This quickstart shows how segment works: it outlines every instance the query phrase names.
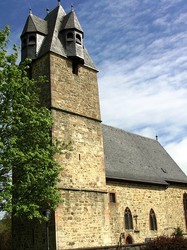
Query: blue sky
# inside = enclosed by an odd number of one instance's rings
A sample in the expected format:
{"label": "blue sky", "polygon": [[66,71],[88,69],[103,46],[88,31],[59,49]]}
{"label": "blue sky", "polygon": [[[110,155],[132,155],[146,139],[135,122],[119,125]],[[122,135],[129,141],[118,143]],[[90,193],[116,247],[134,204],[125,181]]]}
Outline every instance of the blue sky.
{"label": "blue sky", "polygon": [[[186,0],[111,0],[62,0],[61,3],[66,12],[70,12],[72,2],[75,10],[85,34],[85,45],[99,70],[98,78],[100,94],[102,119],[104,123],[110,125],[153,138],[158,135],[159,141],[183,170],[187,175],[187,61],[187,7]],[[29,12],[29,8],[32,8],[33,14],[43,18],[46,13],[46,8],[53,9],[57,4],[57,0],[1,0],[0,5],[0,30],[7,24],[9,24],[12,32],[10,38],[12,43],[20,44],[19,37]]]}

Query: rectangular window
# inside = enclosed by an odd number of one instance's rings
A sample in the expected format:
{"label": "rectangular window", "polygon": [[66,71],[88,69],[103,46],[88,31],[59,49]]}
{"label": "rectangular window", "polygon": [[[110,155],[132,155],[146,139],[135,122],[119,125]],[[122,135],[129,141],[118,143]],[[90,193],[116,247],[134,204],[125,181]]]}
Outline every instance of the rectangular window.
{"label": "rectangular window", "polygon": [[109,202],[112,203],[116,203],[116,193],[109,193]]}
{"label": "rectangular window", "polygon": [[73,61],[72,64],[72,73],[76,75],[78,75],[78,72],[79,66],[77,61]]}

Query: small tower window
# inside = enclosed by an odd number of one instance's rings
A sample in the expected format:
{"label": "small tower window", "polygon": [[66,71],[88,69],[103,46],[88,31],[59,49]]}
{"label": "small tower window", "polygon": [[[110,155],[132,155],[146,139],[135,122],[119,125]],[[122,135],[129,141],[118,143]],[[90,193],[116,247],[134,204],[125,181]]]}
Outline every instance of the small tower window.
{"label": "small tower window", "polygon": [[127,207],[125,210],[124,219],[125,225],[125,229],[130,230],[134,229],[133,228],[133,221],[131,212],[129,208]]}
{"label": "small tower window", "polygon": [[67,40],[68,42],[72,42],[74,38],[74,36],[72,32],[68,32],[70,33],[67,33]]}
{"label": "small tower window", "polygon": [[76,43],[80,44],[80,46],[82,42],[81,41],[81,36],[78,34],[76,34]]}
{"label": "small tower window", "polygon": [[157,229],[157,222],[155,213],[153,209],[151,209],[150,212],[150,230],[156,231]]}
{"label": "small tower window", "polygon": [[34,36],[30,36],[29,39],[29,44],[36,44],[36,37]]}
{"label": "small tower window", "polygon": [[78,72],[79,66],[77,61],[73,61],[72,64],[72,73],[76,75],[78,75]]}

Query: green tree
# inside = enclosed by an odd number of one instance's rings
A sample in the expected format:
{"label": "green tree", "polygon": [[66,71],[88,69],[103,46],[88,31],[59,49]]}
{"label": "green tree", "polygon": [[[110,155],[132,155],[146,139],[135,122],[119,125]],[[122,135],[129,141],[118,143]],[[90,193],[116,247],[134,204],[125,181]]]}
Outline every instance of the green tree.
{"label": "green tree", "polygon": [[18,217],[24,216],[30,219],[36,218],[40,220],[45,218],[42,213],[47,209],[54,209],[60,203],[60,195],[57,188],[58,177],[60,169],[54,157],[57,152],[57,146],[52,145],[51,135],[52,123],[52,119],[50,111],[46,108],[40,105],[40,89],[37,82],[43,84],[47,83],[40,79],[36,81],[29,79],[27,75],[28,64],[24,63],[19,65],[16,63],[18,56],[16,47],[13,48],[13,53],[9,55],[7,52],[9,29],[7,26],[4,30],[0,31],[0,198],[1,210],[9,212]]}

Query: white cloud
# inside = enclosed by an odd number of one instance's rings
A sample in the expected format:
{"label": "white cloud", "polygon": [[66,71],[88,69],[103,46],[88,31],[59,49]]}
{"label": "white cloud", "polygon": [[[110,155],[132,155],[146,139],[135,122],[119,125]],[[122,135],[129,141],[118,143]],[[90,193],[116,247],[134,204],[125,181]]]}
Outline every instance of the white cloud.
{"label": "white cloud", "polygon": [[[187,158],[185,154],[186,146],[186,136],[185,132],[187,127],[186,120],[187,94],[187,35],[186,28],[180,26],[185,17],[185,15],[178,5],[180,1],[160,1],[149,22],[145,20],[142,21],[143,15],[149,15],[153,9],[147,0],[147,9],[143,8],[143,12],[137,8],[138,4],[135,0],[134,11],[135,15],[126,14],[129,10],[127,5],[123,10],[124,4],[120,5],[122,8],[120,14],[124,14],[124,25],[122,30],[115,36],[112,35],[111,39],[101,43],[101,50],[99,55],[104,59],[98,62],[100,71],[99,78],[102,116],[103,122],[130,131],[154,138],[157,134],[162,145],[164,146],[179,165],[187,174]],[[121,19],[115,18],[115,25],[110,22],[111,28],[106,32],[114,31],[117,26],[121,27]],[[179,8],[175,11],[171,12],[167,11],[176,6]],[[154,30],[156,23],[163,27]],[[178,17],[178,19],[172,19],[172,16]],[[112,1],[110,7],[114,4]],[[116,14],[118,14],[118,5]],[[158,10],[162,7],[162,11]]]}
{"label": "white cloud", "polygon": [[183,170],[187,175],[187,159],[186,155],[187,143],[187,132],[186,135],[180,142],[174,142],[169,144],[165,147],[167,151],[173,158]]}

